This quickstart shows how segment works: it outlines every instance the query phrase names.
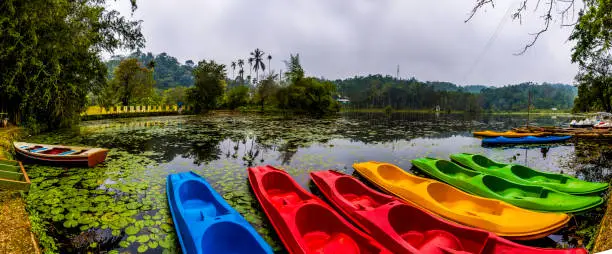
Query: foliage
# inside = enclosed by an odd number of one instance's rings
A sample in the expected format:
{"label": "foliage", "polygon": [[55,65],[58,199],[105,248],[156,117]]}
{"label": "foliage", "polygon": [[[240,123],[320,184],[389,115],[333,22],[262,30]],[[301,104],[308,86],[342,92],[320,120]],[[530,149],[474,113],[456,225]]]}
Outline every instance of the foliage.
{"label": "foliage", "polygon": [[210,62],[203,60],[198,63],[193,72],[195,79],[195,87],[188,90],[187,94],[188,100],[194,107],[194,112],[197,113],[205,112],[212,109],[216,108],[218,103],[219,98],[223,95],[226,85],[225,78],[226,80],[226,74],[225,65],[221,64],[218,64],[212,60]]}
{"label": "foliage", "polygon": [[240,107],[245,106],[248,104],[249,100],[249,88],[245,86],[241,85],[240,85],[230,89],[227,94],[226,102],[226,106],[230,109],[233,110]]}
{"label": "foliage", "polygon": [[[572,101],[576,94],[576,89],[570,85],[548,84],[535,85],[527,83],[496,88],[492,87],[461,87],[445,82],[421,82],[415,79],[399,80],[389,76],[371,75],[366,77],[357,77],[334,81],[341,95],[350,99],[352,105],[356,107],[379,108],[390,106],[396,109],[433,109],[439,105],[442,110],[477,111],[483,110],[492,111],[509,111],[526,110],[528,102],[528,93],[532,93],[532,105],[540,109],[549,109],[555,107],[559,109],[568,109],[572,107]],[[478,92],[473,92],[480,88]]]}
{"label": "foliage", "polygon": [[579,112],[601,110],[609,112],[612,111],[612,56],[608,55],[606,57],[593,59],[587,66],[583,66],[580,68],[580,72],[576,77],[578,84],[579,95],[575,101],[574,111]]}
{"label": "foliage", "polygon": [[151,101],[150,98],[156,95],[154,88],[153,71],[145,67],[134,58],[130,58],[122,61],[115,70],[113,79],[109,82],[107,86],[103,91],[101,97],[101,105],[106,106],[116,106],[120,104],[123,106],[127,106],[144,103],[150,105]]}
{"label": "foliage", "polygon": [[[69,1],[65,0],[35,0],[29,1],[5,0],[0,3],[0,62],[0,111],[8,111],[12,121],[28,125],[34,129],[41,130],[66,126],[78,121],[80,112],[84,109],[87,93],[100,89],[105,82],[106,69],[100,58],[102,51],[112,51],[119,48],[136,48],[144,45],[144,40],[140,30],[140,22],[127,20],[114,10],[106,10],[106,0]],[[136,1],[132,1],[134,9]]]}
{"label": "foliage", "polygon": [[289,61],[285,61],[285,63],[287,70],[285,74],[286,78],[291,82],[294,83],[298,81],[305,76],[305,74],[300,62],[299,54],[294,55],[290,53],[290,57]]}
{"label": "foliage", "polygon": [[582,111],[599,110],[612,111],[612,72],[609,67],[612,63],[612,57],[610,53],[610,48],[612,41],[612,1],[608,0],[584,0],[585,8],[581,13],[572,33],[569,39],[576,41],[576,45],[573,49],[572,56],[572,62],[577,62],[580,67],[580,71],[576,78],[579,93],[575,104],[574,111]]}
{"label": "foliage", "polygon": [[58,247],[56,245],[55,239],[47,234],[47,228],[50,223],[43,221],[37,211],[29,211],[29,218],[31,226],[31,231],[35,234],[39,244],[42,248],[42,252],[46,254],[59,253]]}
{"label": "foliage", "polygon": [[278,88],[278,84],[276,82],[278,75],[272,74],[270,74],[263,80],[257,85],[256,95],[257,100],[258,100],[261,107],[261,111],[263,111],[265,106],[266,102],[273,98],[276,93]]}
{"label": "foliage", "polygon": [[177,59],[164,52],[155,56],[152,52],[145,53],[137,51],[125,56],[117,55],[112,57],[111,59],[105,62],[109,70],[108,79],[112,79],[114,75],[113,69],[118,66],[121,61],[130,58],[135,58],[139,60],[139,62],[147,64],[150,63],[154,63],[153,77],[156,82],[156,88],[163,90],[181,86],[188,87],[193,86],[194,81],[192,73],[194,65],[193,60],[188,60],[183,64],[179,63]]}
{"label": "foliage", "polygon": [[315,78],[310,77],[298,79],[295,83],[290,84],[289,86],[280,88],[276,96],[279,104],[279,108],[296,112],[310,113],[320,115],[336,112],[339,110],[339,104],[333,97],[336,91],[335,85],[329,81],[320,81]]}
{"label": "foliage", "polygon": [[176,86],[178,87],[171,88],[164,91],[163,92],[164,104],[167,105],[176,105],[180,103],[186,103],[187,99],[187,90],[188,88],[181,86]]}

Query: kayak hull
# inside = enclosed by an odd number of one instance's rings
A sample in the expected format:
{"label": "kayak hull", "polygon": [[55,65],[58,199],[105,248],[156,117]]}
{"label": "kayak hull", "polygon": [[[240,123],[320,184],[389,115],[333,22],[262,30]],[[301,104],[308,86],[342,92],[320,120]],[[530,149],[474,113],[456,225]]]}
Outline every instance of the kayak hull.
{"label": "kayak hull", "polygon": [[391,253],[371,237],[353,226],[345,220],[336,212],[324,202],[298,185],[286,172],[270,166],[248,168],[248,176],[251,187],[263,209],[289,253]]}
{"label": "kayak hull", "polygon": [[172,174],[167,177],[167,195],[170,209],[181,247],[184,253],[245,253],[272,254],[273,250],[244,218],[236,211],[200,176],[192,172]]}
{"label": "kayak hull", "polygon": [[322,193],[335,207],[363,229],[395,253],[436,253],[463,252],[488,254],[499,253],[587,253],[584,248],[564,249],[553,249],[535,248],[514,243],[489,232],[461,225],[442,219],[416,207],[404,203],[394,197],[380,193],[368,187],[353,177],[334,171],[329,170],[310,173],[312,180]]}
{"label": "kayak hull", "polygon": [[549,136],[543,137],[528,136],[524,137],[511,138],[503,137],[485,138],[481,141],[483,145],[493,145],[514,144],[537,144],[552,143],[563,142],[568,140],[572,138],[572,136]]}
{"label": "kayak hull", "polygon": [[450,220],[469,226],[487,230],[501,236],[519,240],[535,239],[547,236],[563,227],[569,220],[569,215],[560,213],[544,213],[531,211],[513,206],[502,201],[484,198],[468,194],[446,184],[430,179],[415,176],[407,173],[399,167],[388,163],[374,162],[352,164],[356,171],[366,179],[387,192],[392,194],[407,202]]}
{"label": "kayak hull", "polygon": [[559,191],[572,194],[580,195],[598,193],[608,189],[608,183],[589,182],[570,176],[562,174],[549,173],[535,170],[528,167],[516,164],[505,164],[494,161],[484,156],[480,155],[465,153],[451,154],[451,160],[465,167],[488,174],[497,176],[511,181],[516,183],[537,185],[550,188]]}
{"label": "kayak hull", "polygon": [[576,196],[532,184],[521,184],[512,182],[496,176],[465,168],[449,161],[430,158],[419,158],[411,161],[413,165],[420,169],[429,175],[464,191],[487,198],[497,199],[519,207],[538,211],[553,212],[577,212],[587,210],[597,206],[603,203],[602,198],[597,196]]}

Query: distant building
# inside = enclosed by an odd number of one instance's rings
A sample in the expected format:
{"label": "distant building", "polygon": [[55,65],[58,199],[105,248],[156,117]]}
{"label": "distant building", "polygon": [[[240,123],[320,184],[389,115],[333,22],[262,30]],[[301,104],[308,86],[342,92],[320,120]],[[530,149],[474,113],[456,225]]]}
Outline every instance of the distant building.
{"label": "distant building", "polygon": [[553,111],[557,111],[557,108],[552,108]]}

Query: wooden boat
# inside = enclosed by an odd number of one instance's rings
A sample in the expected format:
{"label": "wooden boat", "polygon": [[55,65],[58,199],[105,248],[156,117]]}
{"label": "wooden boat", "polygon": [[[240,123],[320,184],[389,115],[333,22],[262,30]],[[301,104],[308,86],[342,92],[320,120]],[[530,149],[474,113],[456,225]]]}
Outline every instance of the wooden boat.
{"label": "wooden boat", "polygon": [[519,207],[532,210],[550,212],[560,212],[567,213],[584,211],[603,204],[602,198],[598,196],[581,196],[573,195],[555,190],[532,183],[516,183],[497,176],[484,173],[463,167],[449,161],[430,158],[420,158],[411,160],[412,164],[429,175],[466,192],[483,197],[501,200]]}
{"label": "wooden boat", "polygon": [[356,171],[366,179],[379,187],[403,200],[443,217],[465,225],[483,229],[494,233],[498,235],[518,240],[524,240],[541,238],[559,230],[571,219],[567,214],[559,213],[544,213],[531,211],[514,206],[502,201],[475,196],[459,190],[449,185],[431,179],[419,177],[409,174],[402,169],[389,163],[373,162],[352,164]]}
{"label": "wooden boat", "polygon": [[271,166],[248,167],[248,177],[252,190],[278,235],[289,253],[348,254],[358,254],[392,253],[371,237],[349,223],[332,208],[316,196],[306,191],[287,173]]}
{"label": "wooden boat", "polygon": [[510,131],[502,132],[498,132],[487,130],[483,131],[473,132],[474,136],[493,137],[505,137],[514,138],[530,136],[539,136],[544,135],[544,133],[530,132],[524,132],[526,133]]}
{"label": "wooden boat", "polygon": [[509,138],[499,136],[501,137],[488,137],[483,139],[482,142],[483,145],[493,145],[516,144],[535,144],[554,143],[563,142],[568,140],[572,138],[572,136],[546,136],[540,137],[530,136],[514,138]]}
{"label": "wooden boat", "polygon": [[546,187],[566,193],[579,195],[597,193],[608,189],[608,183],[594,182],[585,181],[568,175],[544,172],[540,171],[518,164],[506,164],[494,161],[484,156],[475,154],[463,153],[449,155],[451,160],[465,167],[491,175],[495,175],[502,178],[512,181],[516,183],[529,184]]}
{"label": "wooden boat", "polygon": [[41,163],[70,166],[85,166],[92,167],[104,161],[107,155],[108,149],[70,146],[36,144],[21,142],[14,142],[14,147],[17,154],[29,160]]}
{"label": "wooden boat", "polygon": [[534,253],[551,254],[588,253],[584,248],[564,249],[550,249],[531,247],[515,243],[489,232],[461,225],[445,220],[414,206],[405,203],[394,197],[380,193],[370,188],[355,178],[335,171],[328,170],[310,173],[312,180],[326,198],[340,211],[356,224],[395,253],[480,253],[484,254],[505,253]]}
{"label": "wooden boat", "polygon": [[201,254],[206,253],[235,253],[272,254],[273,250],[248,222],[223,199],[202,177],[192,172],[170,174],[167,178],[167,194],[169,206],[183,253]]}
{"label": "wooden boat", "polygon": [[0,159],[0,189],[23,190],[28,191],[31,184],[30,180],[21,162],[17,161],[6,160]]}

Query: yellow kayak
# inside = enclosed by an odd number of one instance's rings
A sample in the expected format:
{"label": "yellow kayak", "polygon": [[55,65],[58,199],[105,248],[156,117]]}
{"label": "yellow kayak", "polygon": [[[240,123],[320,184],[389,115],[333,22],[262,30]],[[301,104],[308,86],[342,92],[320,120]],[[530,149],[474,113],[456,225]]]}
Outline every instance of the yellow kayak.
{"label": "yellow kayak", "polygon": [[528,133],[522,133],[511,131],[502,132],[498,132],[486,130],[487,131],[483,131],[473,132],[473,135],[477,136],[492,137],[500,137],[500,136],[512,138],[522,137],[531,136],[540,136],[545,134],[543,133],[538,133],[534,132]]}
{"label": "yellow kayak", "polygon": [[520,240],[536,239],[547,236],[563,227],[569,220],[569,215],[561,213],[544,213],[527,210],[511,205],[502,201],[484,198],[465,193],[449,185],[431,179],[419,177],[408,173],[393,164],[377,162],[365,162],[352,164],[356,171],[368,180],[384,190],[410,203],[423,208],[450,220],[466,225],[486,230],[502,236]]}

